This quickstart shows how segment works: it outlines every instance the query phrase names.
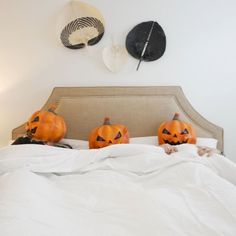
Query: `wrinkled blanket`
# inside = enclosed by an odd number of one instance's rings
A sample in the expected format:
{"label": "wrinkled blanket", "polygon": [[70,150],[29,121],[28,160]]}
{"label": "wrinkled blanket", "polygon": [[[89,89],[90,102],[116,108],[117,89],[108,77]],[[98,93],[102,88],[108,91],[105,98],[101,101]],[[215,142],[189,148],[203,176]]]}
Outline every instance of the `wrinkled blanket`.
{"label": "wrinkled blanket", "polygon": [[169,236],[221,236],[236,236],[236,165],[221,155],[215,155],[211,158],[199,157],[195,145],[183,145],[179,147],[179,152],[168,155],[159,147],[148,145],[123,144],[111,146],[97,150],[72,150],[40,145],[22,145],[10,146],[0,149],[0,236],[79,236],[150,236],[154,235]]}

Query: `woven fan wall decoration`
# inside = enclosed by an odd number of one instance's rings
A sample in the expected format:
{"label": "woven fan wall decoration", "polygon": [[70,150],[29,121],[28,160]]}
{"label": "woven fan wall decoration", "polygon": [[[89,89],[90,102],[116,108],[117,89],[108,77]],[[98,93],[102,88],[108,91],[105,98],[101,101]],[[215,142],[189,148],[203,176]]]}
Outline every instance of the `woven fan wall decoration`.
{"label": "woven fan wall decoration", "polygon": [[86,3],[79,1],[71,1],[67,8],[67,15],[64,16],[64,20],[66,24],[61,32],[60,39],[64,46],[71,49],[80,49],[86,46],[91,46],[96,44],[100,41],[103,36],[104,32],[104,26],[105,24],[104,19],[100,12],[94,7]]}

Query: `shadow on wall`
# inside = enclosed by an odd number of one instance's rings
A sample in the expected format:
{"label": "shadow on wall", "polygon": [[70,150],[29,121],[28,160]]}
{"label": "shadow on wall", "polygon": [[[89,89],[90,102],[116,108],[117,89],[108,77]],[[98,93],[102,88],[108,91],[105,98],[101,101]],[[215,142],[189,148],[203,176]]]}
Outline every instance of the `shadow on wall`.
{"label": "shadow on wall", "polygon": [[25,122],[32,112],[38,109],[43,105],[52,89],[47,83],[43,83],[38,86],[38,79],[31,79],[31,76],[27,76],[27,79],[19,79],[15,84],[11,84],[0,91],[0,105],[1,109],[0,130],[1,130],[0,135],[0,146],[8,144],[11,137],[11,133],[12,129]]}

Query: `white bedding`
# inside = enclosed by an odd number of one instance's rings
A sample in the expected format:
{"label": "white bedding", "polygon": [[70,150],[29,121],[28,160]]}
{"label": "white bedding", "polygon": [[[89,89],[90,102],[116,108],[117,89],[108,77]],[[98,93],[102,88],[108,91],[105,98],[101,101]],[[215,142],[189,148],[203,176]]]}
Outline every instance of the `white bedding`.
{"label": "white bedding", "polygon": [[147,145],[124,144],[111,146],[97,150],[72,150],[39,145],[22,145],[10,146],[0,149],[0,236],[7,236],[107,236],[200,236],[236,236],[236,165],[224,157],[217,155],[210,158],[198,156],[194,145],[184,145],[179,148],[179,152],[167,156],[160,147]]}

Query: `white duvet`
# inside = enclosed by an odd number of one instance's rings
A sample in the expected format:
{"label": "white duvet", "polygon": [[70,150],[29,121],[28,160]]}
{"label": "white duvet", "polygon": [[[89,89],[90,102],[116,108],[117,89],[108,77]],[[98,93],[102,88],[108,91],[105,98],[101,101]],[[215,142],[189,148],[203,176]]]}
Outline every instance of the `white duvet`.
{"label": "white duvet", "polygon": [[73,150],[37,145],[22,145],[10,146],[0,149],[0,236],[196,236],[236,236],[236,165],[224,157],[217,155],[210,158],[198,156],[194,145],[184,145],[179,147],[180,152],[170,155],[166,155],[161,148],[149,145],[137,145],[126,144],[111,146],[97,150]]}

